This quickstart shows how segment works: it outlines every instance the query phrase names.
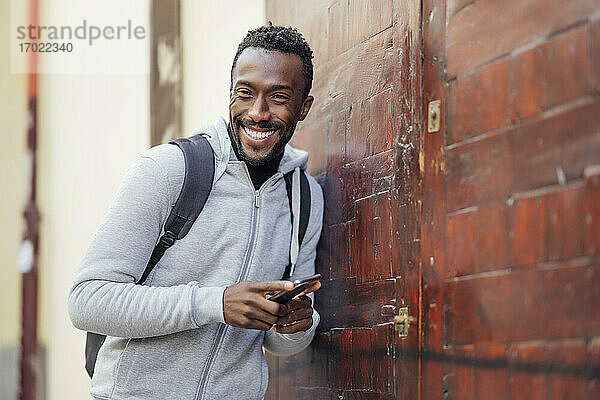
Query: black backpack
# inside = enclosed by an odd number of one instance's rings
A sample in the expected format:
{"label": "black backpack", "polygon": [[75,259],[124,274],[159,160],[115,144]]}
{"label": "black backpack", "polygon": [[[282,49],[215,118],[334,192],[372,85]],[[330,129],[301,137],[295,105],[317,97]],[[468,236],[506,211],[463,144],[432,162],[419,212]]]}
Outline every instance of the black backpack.
{"label": "black backpack", "polygon": [[[204,136],[199,134],[186,138],[181,138],[168,142],[178,146],[183,151],[185,162],[185,172],[182,190],[165,223],[164,233],[155,247],[147,265],[140,279],[136,284],[143,284],[152,270],[168,248],[172,246],[176,241],[185,237],[203,208],[211,190],[214,177],[214,154],[210,145]],[[299,244],[301,244],[305,235],[310,214],[310,188],[306,174],[302,170],[300,176],[300,205]],[[85,355],[86,359],[85,367],[90,378],[93,376],[97,355],[107,336],[87,331]],[[284,175],[289,202],[291,208],[292,171]],[[282,279],[290,278],[291,264],[288,264]]]}

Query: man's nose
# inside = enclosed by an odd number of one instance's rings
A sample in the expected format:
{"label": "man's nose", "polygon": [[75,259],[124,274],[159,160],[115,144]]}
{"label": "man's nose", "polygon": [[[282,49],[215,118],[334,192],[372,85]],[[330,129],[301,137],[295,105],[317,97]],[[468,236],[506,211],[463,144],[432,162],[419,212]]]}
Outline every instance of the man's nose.
{"label": "man's nose", "polygon": [[255,122],[261,122],[259,121],[269,120],[270,116],[269,107],[267,102],[264,96],[258,96],[252,104],[248,112],[248,116]]}

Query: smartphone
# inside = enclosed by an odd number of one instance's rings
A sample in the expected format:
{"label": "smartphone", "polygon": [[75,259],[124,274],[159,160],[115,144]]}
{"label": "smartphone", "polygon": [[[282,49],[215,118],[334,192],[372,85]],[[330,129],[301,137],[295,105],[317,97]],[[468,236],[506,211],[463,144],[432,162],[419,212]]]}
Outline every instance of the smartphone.
{"label": "smartphone", "polygon": [[300,293],[305,290],[315,282],[320,281],[322,277],[321,274],[316,274],[314,275],[294,280],[294,288],[288,291],[284,290],[279,292],[272,296],[267,299],[282,304],[287,302]]}

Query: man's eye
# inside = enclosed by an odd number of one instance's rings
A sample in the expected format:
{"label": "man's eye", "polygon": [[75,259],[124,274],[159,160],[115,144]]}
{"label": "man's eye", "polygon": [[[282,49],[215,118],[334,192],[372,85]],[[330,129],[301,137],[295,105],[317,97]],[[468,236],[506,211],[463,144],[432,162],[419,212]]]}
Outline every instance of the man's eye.
{"label": "man's eye", "polygon": [[249,90],[245,89],[238,89],[237,93],[238,93],[239,96],[244,97],[248,97],[252,96],[252,94]]}
{"label": "man's eye", "polygon": [[283,101],[290,99],[288,98],[290,97],[284,94],[274,94],[272,97],[276,100]]}

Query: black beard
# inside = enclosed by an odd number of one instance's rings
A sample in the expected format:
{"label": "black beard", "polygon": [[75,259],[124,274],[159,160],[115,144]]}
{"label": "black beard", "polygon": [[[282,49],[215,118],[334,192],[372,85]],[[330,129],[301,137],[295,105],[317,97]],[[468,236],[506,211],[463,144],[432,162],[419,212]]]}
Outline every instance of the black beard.
{"label": "black beard", "polygon": [[[281,133],[284,132],[285,127],[279,124],[261,123],[256,124],[244,123],[244,119],[237,117],[232,120],[235,122],[228,124],[228,133],[235,153],[239,160],[244,162],[251,167],[259,167],[270,164],[284,152],[285,145],[290,140],[284,140]],[[264,157],[258,160],[250,158],[245,152],[241,143],[241,139],[238,137],[243,133],[234,132],[235,126],[239,127],[241,129],[242,126],[255,126],[261,129],[276,130],[275,134],[279,136],[279,140],[275,144],[269,153]]]}

